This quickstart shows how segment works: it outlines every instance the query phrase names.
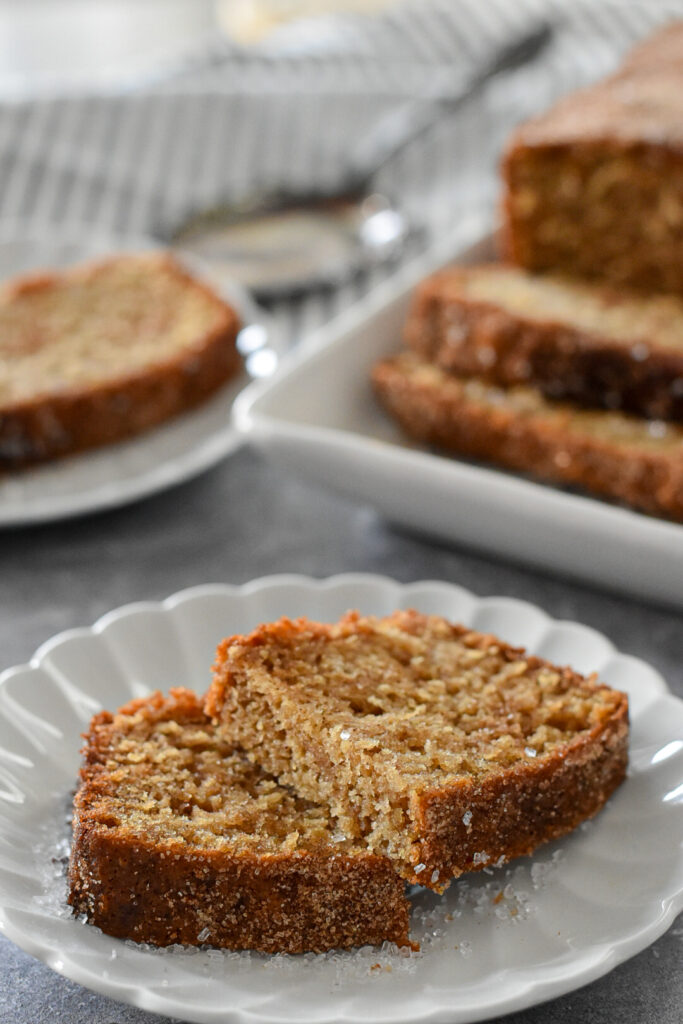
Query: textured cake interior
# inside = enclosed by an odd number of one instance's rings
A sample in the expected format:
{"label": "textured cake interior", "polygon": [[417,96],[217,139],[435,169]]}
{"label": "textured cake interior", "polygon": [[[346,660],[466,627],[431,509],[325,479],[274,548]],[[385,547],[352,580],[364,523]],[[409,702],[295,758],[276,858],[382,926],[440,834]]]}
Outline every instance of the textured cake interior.
{"label": "textured cake interior", "polygon": [[4,404],[92,385],[117,375],[126,376],[153,365],[162,364],[185,350],[190,354],[195,346],[204,344],[206,334],[222,327],[226,321],[226,307],[187,277],[165,254],[142,254],[113,258],[100,264],[74,269],[47,280],[38,276],[0,290],[0,402]]}
{"label": "textured cake interior", "polygon": [[635,63],[601,84],[567,97],[547,113],[522,126],[513,138],[504,169],[508,190],[507,203],[510,255],[516,263],[533,270],[553,270],[599,278],[654,291],[683,292],[683,271],[681,267],[681,229],[683,225],[683,161],[681,157],[683,97],[681,62],[649,63],[645,66]]}
{"label": "textured cake interior", "polygon": [[409,909],[403,882],[386,859],[375,857],[364,844],[347,840],[329,820],[329,813],[281,785],[219,737],[195,693],[175,688],[167,698],[158,693],[126,705],[113,715],[104,712],[94,717],[84,746],[79,788],[75,796],[68,901],[76,912],[111,936],[162,946],[210,943],[220,948],[296,953],[395,942],[408,945]]}
{"label": "textured cake interior", "polygon": [[196,697],[187,691],[178,691],[176,701],[146,699],[136,710],[128,706],[112,717],[111,728],[102,732],[102,741],[90,752],[88,814],[104,828],[116,830],[120,838],[163,844],[185,844],[189,848],[260,854],[331,848],[336,852],[349,851],[352,844],[341,842],[337,828],[329,822],[327,811],[294,795],[217,735]]}
{"label": "textured cake interior", "polygon": [[572,148],[570,158],[554,147],[521,152],[509,170],[511,222],[515,233],[510,253],[515,262],[534,271],[560,271],[656,291],[681,292],[680,233],[683,222],[683,160],[666,156],[648,163],[638,151],[613,155],[606,146],[604,154],[597,145]]}
{"label": "textured cake interior", "polygon": [[382,618],[361,618],[353,612],[334,625],[284,620],[244,637],[226,641],[220,646],[206,709],[221,718],[224,730],[251,752],[249,756],[304,795],[328,801],[345,835],[364,836],[374,852],[386,854],[409,875],[415,860],[413,821],[416,798],[467,777],[479,784],[507,770],[538,763],[610,716],[623,696],[565,670],[555,668],[441,618],[405,611]]}
{"label": "textured cake interior", "polygon": [[475,377],[465,378],[448,373],[410,353],[403,353],[393,360],[394,369],[407,380],[434,391],[435,401],[448,401],[449,395],[485,409],[541,422],[558,434],[602,440],[613,446],[622,447],[627,454],[634,446],[653,453],[660,452],[668,457],[680,454],[683,459],[683,428],[675,423],[646,419],[618,411],[602,410],[593,411],[558,401],[546,400],[539,390],[523,385],[502,388]]}
{"label": "textured cake interior", "polygon": [[443,273],[435,279],[434,285],[443,301],[448,302],[449,296],[494,304],[524,319],[543,322],[566,322],[574,329],[617,341],[644,342],[683,350],[683,301],[673,296],[644,296],[607,287],[593,287],[562,277],[547,275],[535,275],[510,267],[490,265],[480,268]]}

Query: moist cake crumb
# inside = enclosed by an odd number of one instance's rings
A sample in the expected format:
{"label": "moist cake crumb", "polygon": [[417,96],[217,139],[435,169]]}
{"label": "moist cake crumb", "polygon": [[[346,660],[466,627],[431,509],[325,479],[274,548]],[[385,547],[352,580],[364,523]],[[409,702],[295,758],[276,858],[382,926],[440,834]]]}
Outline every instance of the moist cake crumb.
{"label": "moist cake crumb", "polygon": [[503,159],[504,197],[504,248],[511,261],[528,269],[560,271],[652,292],[683,294],[683,63],[683,21],[677,20],[658,31],[629,54],[614,75],[562,99],[547,112],[521,125],[513,134]]}
{"label": "moist cake crumb", "polygon": [[249,635],[228,638],[219,645],[206,707],[228,742],[241,746],[253,761],[305,797],[327,806],[343,831],[389,859],[405,879],[442,891],[453,876],[535,850],[540,843],[568,832],[600,809],[626,773],[629,707],[625,695],[566,668],[557,667],[487,635],[409,609],[381,618],[350,613],[331,626],[300,618],[261,626]]}
{"label": "moist cake crumb", "polygon": [[73,842],[69,873],[69,901],[76,915],[112,935],[158,946],[210,944],[221,948],[295,953],[408,941],[408,907],[403,884],[386,858],[372,854],[361,841],[338,840],[326,809],[292,793],[222,738],[204,713],[199,698],[189,690],[174,689],[168,698],[158,693],[126,705],[113,715],[104,712],[94,717],[85,742],[80,785],[74,801]]}

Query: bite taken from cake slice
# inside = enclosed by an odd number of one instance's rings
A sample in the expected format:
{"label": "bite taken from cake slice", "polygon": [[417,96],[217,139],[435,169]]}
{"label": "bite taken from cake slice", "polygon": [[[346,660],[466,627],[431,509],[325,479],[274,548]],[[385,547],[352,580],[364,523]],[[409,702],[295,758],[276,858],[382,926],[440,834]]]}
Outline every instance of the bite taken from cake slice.
{"label": "bite taken from cake slice", "polygon": [[532,852],[541,843],[565,834],[599,810],[624,778],[627,764],[628,706],[625,695],[567,669],[556,667],[498,640],[436,617],[405,609],[380,619],[351,612],[331,626],[302,619],[260,626],[249,635],[228,638],[219,646],[205,710],[216,719],[227,742],[240,745],[253,760],[303,797],[327,805],[350,842],[362,840],[378,855],[387,857],[406,880],[442,891],[454,876]]}
{"label": "bite taken from cake slice", "polygon": [[84,746],[80,785],[75,798],[68,898],[75,912],[110,935],[160,946],[183,944],[294,953],[390,942],[408,944],[409,912],[404,885],[387,859],[371,853],[364,844],[344,839],[324,808],[291,793],[222,738],[204,713],[200,699],[191,691],[175,688],[167,698],[157,693],[124,706],[114,715],[104,712],[94,717]]}

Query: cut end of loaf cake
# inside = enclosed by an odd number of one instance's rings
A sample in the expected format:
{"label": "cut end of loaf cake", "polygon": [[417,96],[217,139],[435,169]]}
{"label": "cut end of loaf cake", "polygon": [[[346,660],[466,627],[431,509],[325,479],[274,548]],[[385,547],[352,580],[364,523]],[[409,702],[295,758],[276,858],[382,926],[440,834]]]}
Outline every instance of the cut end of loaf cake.
{"label": "cut end of loaf cake", "polygon": [[407,943],[408,911],[402,883],[386,861],[370,853],[364,845],[343,839],[324,808],[293,794],[219,736],[193,693],[177,688],[166,699],[158,693],[131,703],[115,714],[96,715],[86,739],[81,781],[74,803],[74,839],[69,878],[69,903],[110,935],[160,945],[183,943],[277,952],[297,952],[393,941]]}
{"label": "cut end of loaf cake", "polygon": [[562,99],[546,113],[523,124],[512,136],[503,161],[505,250],[511,260],[531,270],[552,270],[629,285],[647,291],[683,294],[681,227],[683,220],[683,63],[681,59],[681,21],[660,31],[640,45],[613,76]]}
{"label": "cut end of loaf cake", "polygon": [[345,835],[364,840],[373,851],[389,858],[406,879],[441,891],[453,876],[531,851],[541,842],[563,834],[599,809],[625,775],[627,732],[627,703],[624,695],[565,669],[557,668],[498,641],[436,617],[403,610],[381,619],[350,613],[333,626],[300,619],[262,626],[248,636],[228,638],[219,647],[206,711],[220,721],[223,734],[249,752],[249,757],[306,797],[328,804]]}

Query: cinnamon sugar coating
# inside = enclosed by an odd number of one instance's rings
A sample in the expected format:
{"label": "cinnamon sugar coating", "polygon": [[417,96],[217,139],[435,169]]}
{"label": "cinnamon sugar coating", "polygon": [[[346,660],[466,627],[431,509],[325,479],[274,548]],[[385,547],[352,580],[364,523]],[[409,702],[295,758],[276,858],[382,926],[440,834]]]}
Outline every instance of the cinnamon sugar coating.
{"label": "cinnamon sugar coating", "polygon": [[558,275],[537,275],[511,266],[494,264],[449,268],[424,281],[416,291],[406,329],[406,340],[415,352],[442,369],[467,376],[473,375],[503,386],[526,384],[537,386],[551,398],[569,398],[586,405],[613,409],[620,408],[655,419],[683,420],[683,299],[669,295],[646,296],[605,285],[582,282]]}
{"label": "cinnamon sugar coating", "polygon": [[476,377],[465,378],[444,371],[410,352],[376,364],[372,377],[375,392],[386,409],[411,437],[451,452],[522,471],[545,481],[574,485],[599,496],[616,500],[648,513],[683,522],[683,426],[656,421],[647,421],[624,413],[582,409],[565,403],[546,400],[537,389],[520,385],[502,389]]}
{"label": "cinnamon sugar coating", "polygon": [[175,689],[166,699],[157,693],[121,708],[115,715],[104,712],[94,718],[85,743],[80,785],[74,802],[74,838],[69,874],[69,903],[109,935],[162,946],[178,943],[263,951],[297,953],[393,941],[404,945],[408,940],[408,907],[402,882],[386,859],[374,855],[362,844],[342,840],[325,809],[299,797],[250,762],[219,735],[202,710],[201,701],[189,690]]}
{"label": "cinnamon sugar coating", "polygon": [[303,796],[328,805],[344,834],[391,860],[398,872],[410,881],[442,891],[454,876],[533,851],[540,843],[566,833],[600,809],[626,772],[628,727],[627,697],[567,669],[556,667],[490,637],[415,611],[398,611],[382,619],[350,613],[331,626],[303,619],[260,626],[252,634],[225,639],[219,647],[205,709],[218,720],[225,739],[243,746],[251,758]]}

